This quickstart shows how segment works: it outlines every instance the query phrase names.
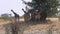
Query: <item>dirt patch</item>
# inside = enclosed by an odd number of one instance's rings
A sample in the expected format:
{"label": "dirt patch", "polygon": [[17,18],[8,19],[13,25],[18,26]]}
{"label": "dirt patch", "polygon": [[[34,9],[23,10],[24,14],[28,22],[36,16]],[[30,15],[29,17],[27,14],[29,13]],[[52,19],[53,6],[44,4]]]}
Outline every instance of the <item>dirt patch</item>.
{"label": "dirt patch", "polygon": [[53,22],[59,22],[59,18],[46,18],[47,20],[51,20]]}

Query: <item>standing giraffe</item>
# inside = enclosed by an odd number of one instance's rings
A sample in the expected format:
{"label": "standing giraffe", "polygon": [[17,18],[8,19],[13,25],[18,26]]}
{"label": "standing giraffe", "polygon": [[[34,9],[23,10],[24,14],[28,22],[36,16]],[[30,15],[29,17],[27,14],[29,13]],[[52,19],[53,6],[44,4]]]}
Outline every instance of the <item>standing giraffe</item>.
{"label": "standing giraffe", "polygon": [[29,21],[30,20],[30,16],[29,12],[27,12],[23,9],[22,9],[25,14],[24,15],[24,19],[25,21]]}
{"label": "standing giraffe", "polygon": [[13,13],[15,17],[15,18],[19,18],[19,15],[12,10],[11,10]]}
{"label": "standing giraffe", "polygon": [[38,11],[35,13],[35,21],[40,21],[41,13],[42,12]]}
{"label": "standing giraffe", "polygon": [[19,15],[12,10],[11,11],[13,12],[15,19],[15,24],[14,22],[11,26],[12,32],[12,34],[18,34],[18,30],[19,30],[18,24],[16,20],[18,19],[18,23],[19,21]]}

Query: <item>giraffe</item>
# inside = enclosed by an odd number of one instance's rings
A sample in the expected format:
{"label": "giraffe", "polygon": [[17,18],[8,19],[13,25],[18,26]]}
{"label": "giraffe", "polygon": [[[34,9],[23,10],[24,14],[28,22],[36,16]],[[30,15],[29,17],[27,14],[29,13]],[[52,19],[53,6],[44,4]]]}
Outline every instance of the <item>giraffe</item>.
{"label": "giraffe", "polygon": [[19,18],[19,15],[12,10],[11,10],[13,13],[15,17],[15,18]]}
{"label": "giraffe", "polygon": [[25,21],[29,21],[30,20],[30,16],[29,12],[27,12],[23,9],[22,9],[25,14],[24,15],[24,19]]}
{"label": "giraffe", "polygon": [[[13,13],[15,18],[15,22],[16,23],[12,23],[11,28],[12,30],[12,34],[18,34],[19,29],[18,25],[19,27],[18,23],[19,21],[19,15],[12,10],[11,10]],[[17,20],[18,18],[18,21],[16,21]]]}
{"label": "giraffe", "polygon": [[35,20],[38,21],[40,21],[41,13],[42,12],[38,11],[34,14],[37,14],[35,16]]}

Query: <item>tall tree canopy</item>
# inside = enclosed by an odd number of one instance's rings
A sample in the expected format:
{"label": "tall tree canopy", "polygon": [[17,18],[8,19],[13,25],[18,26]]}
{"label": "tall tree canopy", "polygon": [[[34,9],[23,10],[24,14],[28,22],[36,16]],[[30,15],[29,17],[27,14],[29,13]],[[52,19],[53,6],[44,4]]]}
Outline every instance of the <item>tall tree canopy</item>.
{"label": "tall tree canopy", "polygon": [[56,0],[32,0],[31,2],[27,2],[23,0],[24,4],[28,5],[28,6],[33,8],[29,9],[28,13],[29,11],[31,14],[37,11],[41,12],[41,16],[40,19],[45,20],[47,16],[51,16],[56,14],[57,12],[57,8],[59,5],[58,1]]}

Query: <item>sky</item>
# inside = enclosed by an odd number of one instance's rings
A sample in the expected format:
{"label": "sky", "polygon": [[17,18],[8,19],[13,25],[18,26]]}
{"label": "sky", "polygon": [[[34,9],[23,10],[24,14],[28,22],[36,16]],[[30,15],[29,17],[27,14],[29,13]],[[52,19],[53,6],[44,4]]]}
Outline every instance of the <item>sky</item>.
{"label": "sky", "polygon": [[[0,17],[1,15],[1,14],[8,13],[8,14],[12,14],[13,15],[13,13],[11,12],[11,8],[12,9],[18,14],[21,16],[25,13],[20,9],[25,8],[26,5],[20,0],[0,0]],[[28,2],[29,1],[31,0],[24,0]]]}
{"label": "sky", "polygon": [[[24,11],[23,13],[22,8],[25,8],[26,5],[20,0],[0,0],[0,17],[1,15],[1,14],[8,13],[8,14],[12,14],[13,15],[13,13],[11,12],[11,8],[12,9],[18,14],[21,16],[24,15]],[[27,2],[32,0],[25,0]]]}

